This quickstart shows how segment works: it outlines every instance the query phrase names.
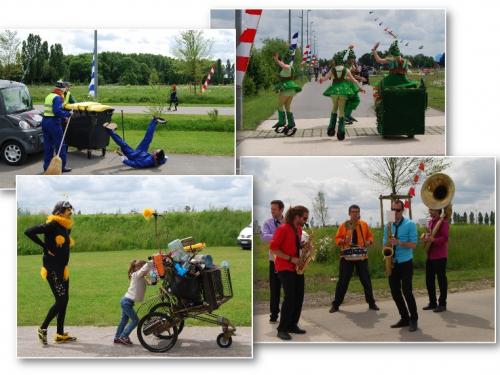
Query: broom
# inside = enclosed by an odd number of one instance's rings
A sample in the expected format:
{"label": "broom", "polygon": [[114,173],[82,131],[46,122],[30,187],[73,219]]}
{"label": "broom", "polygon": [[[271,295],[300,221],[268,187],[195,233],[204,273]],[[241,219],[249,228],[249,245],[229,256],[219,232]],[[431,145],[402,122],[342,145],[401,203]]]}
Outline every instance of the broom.
{"label": "broom", "polygon": [[44,173],[44,175],[61,175],[62,173],[62,160],[59,156],[64,142],[65,136],[69,126],[71,120],[71,116],[70,116],[66,125],[66,126],[59,148],[58,152],[52,159],[48,167]]}

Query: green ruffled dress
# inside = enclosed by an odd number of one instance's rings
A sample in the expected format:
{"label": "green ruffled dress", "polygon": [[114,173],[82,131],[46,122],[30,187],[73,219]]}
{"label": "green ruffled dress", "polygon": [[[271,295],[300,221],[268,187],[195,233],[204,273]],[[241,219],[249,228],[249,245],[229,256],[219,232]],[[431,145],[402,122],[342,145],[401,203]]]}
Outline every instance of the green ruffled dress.
{"label": "green ruffled dress", "polygon": [[334,74],[331,86],[322,94],[325,96],[331,96],[336,95],[347,96],[356,95],[359,90],[355,83],[347,80],[347,69],[343,66],[337,66],[334,68],[338,79],[337,81]]}
{"label": "green ruffled dress", "polygon": [[299,92],[303,90],[291,79],[292,75],[292,69],[282,69],[280,73],[280,77],[282,81],[275,85],[275,89],[279,94],[281,96],[295,96]]}
{"label": "green ruffled dress", "polygon": [[[389,73],[378,83],[374,86],[380,86],[383,81],[383,88],[416,88],[420,85],[418,82],[410,80],[405,74],[397,73]],[[408,60],[404,59],[400,66],[396,60],[391,60],[388,65],[390,70],[397,69],[398,65],[401,70],[407,71],[408,67]]]}

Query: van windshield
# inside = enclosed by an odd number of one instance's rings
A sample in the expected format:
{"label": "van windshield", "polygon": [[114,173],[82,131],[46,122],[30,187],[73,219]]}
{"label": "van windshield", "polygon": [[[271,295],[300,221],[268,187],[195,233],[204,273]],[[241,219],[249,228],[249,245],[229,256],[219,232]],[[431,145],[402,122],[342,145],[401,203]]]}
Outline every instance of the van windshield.
{"label": "van windshield", "polygon": [[5,109],[7,114],[13,114],[33,109],[31,99],[29,92],[27,88],[23,86],[16,86],[2,89],[0,98],[3,99]]}

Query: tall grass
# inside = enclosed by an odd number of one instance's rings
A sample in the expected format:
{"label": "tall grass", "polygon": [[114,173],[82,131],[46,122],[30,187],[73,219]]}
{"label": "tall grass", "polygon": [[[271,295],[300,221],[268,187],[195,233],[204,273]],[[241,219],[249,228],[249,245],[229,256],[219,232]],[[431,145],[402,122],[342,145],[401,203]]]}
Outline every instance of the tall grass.
{"label": "tall grass", "polygon": [[[72,236],[76,242],[72,252],[88,252],[156,248],[155,226],[153,219],[147,221],[139,214],[97,214],[95,215],[75,215]],[[236,210],[223,209],[188,213],[177,212],[167,213],[158,219],[158,229],[161,249],[165,249],[167,244],[172,240],[189,236],[193,236],[195,241],[206,242],[208,246],[234,246],[239,232],[251,222],[251,212]],[[41,249],[25,236],[24,232],[26,228],[45,222],[46,217],[42,215],[19,215],[17,221],[18,255],[41,254]]]}
{"label": "tall grass", "polygon": [[[105,104],[112,104],[147,105],[152,104],[154,95],[150,86],[130,85],[125,86],[117,85],[104,85],[99,87],[98,95],[99,95],[98,101]],[[181,106],[188,104],[204,106],[209,105],[234,105],[234,85],[218,86],[209,86],[208,90],[202,94],[197,90],[196,94],[186,85],[178,85],[177,89],[180,105]],[[52,86],[40,85],[29,86],[29,90],[35,104],[43,104],[44,100],[47,95],[53,88]],[[72,86],[71,91],[77,101],[88,101],[88,86]],[[160,88],[164,92],[165,102],[168,102],[170,90],[170,86],[163,86]]]}

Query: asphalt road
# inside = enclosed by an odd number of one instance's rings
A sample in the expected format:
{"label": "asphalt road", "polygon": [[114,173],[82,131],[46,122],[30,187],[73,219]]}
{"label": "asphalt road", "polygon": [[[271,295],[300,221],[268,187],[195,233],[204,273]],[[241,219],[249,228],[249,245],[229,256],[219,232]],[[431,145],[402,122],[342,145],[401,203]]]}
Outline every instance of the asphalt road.
{"label": "asphalt road", "polygon": [[166,353],[153,353],[142,347],[135,332],[130,336],[134,345],[126,346],[119,344],[112,344],[116,327],[101,327],[85,326],[65,327],[70,334],[78,338],[76,342],[57,344],[52,341],[55,329],[54,327],[49,327],[47,346],[43,346],[39,343],[36,332],[38,327],[30,326],[17,327],[17,357],[29,358],[102,357],[146,357],[159,358],[186,357],[202,357],[206,358],[221,357],[231,357],[248,358],[252,357],[252,327],[237,327],[236,336],[232,337],[232,345],[228,348],[220,348],[216,342],[216,336],[222,332],[220,327],[185,327],[179,336],[175,346]]}
{"label": "asphalt road", "polygon": [[[122,175],[126,174],[135,175],[203,175],[234,174],[234,158],[225,156],[211,156],[179,154],[167,154],[169,160],[163,165],[155,168],[137,169],[130,168],[122,163],[120,157],[115,153],[108,150],[104,158],[100,151],[93,151],[91,159],[87,159],[87,151],[71,151],[68,155],[68,165],[73,168],[72,172],[63,175]],[[4,163],[0,163],[0,188],[15,188],[15,183],[16,175],[42,175],[43,154],[37,154],[29,157],[28,161],[20,167],[13,167],[9,166]]]}
{"label": "asphalt road", "polygon": [[[495,337],[495,288],[490,289],[453,293],[448,295],[448,311],[441,313],[421,310],[428,302],[427,297],[416,297],[419,317],[419,329],[415,332],[410,332],[405,328],[393,329],[389,326],[400,319],[393,300],[377,301],[380,311],[368,310],[367,304],[341,305],[340,311],[332,314],[328,312],[329,307],[303,309],[299,325],[308,332],[304,335],[293,335],[292,343],[303,342],[307,343],[316,342],[324,343],[367,342],[469,342],[494,343]],[[255,336],[253,341],[262,342],[283,343],[276,335],[277,324],[269,324],[269,314],[254,315]],[[305,304],[307,306],[307,294]]]}
{"label": "asphalt road", "polygon": [[352,125],[347,126],[347,135],[345,140],[341,142],[334,137],[327,137],[326,132],[332,105],[330,99],[321,95],[328,86],[315,82],[305,84],[303,90],[292,101],[292,109],[298,131],[293,137],[287,137],[273,132],[272,127],[276,122],[277,117],[276,113],[268,120],[262,122],[255,131],[246,131],[238,132],[237,156],[280,156],[297,155],[301,156],[346,155],[445,155],[445,113],[430,108],[426,112],[426,134],[408,138],[406,136],[382,138],[376,130],[376,120],[373,108],[372,86],[364,86],[366,93],[360,94],[361,103],[353,115],[358,121]]}
{"label": "asphalt road", "polygon": [[[194,115],[203,115],[217,108],[219,115],[234,115],[234,106],[226,107],[209,106],[203,107],[191,107],[179,106],[177,111],[167,111],[166,116],[179,114]],[[114,113],[119,113],[123,110],[124,114],[149,114],[148,106],[111,106],[115,109]],[[34,108],[43,111],[43,105],[35,105]]]}

